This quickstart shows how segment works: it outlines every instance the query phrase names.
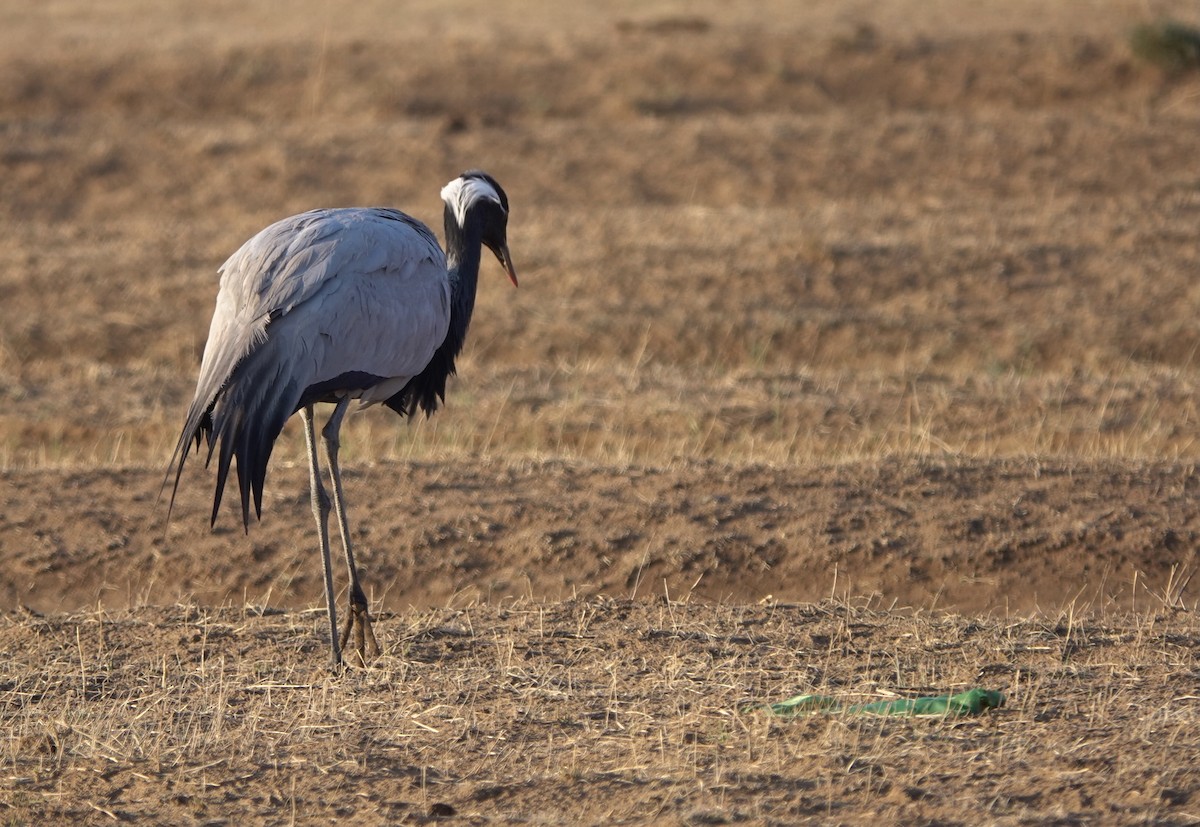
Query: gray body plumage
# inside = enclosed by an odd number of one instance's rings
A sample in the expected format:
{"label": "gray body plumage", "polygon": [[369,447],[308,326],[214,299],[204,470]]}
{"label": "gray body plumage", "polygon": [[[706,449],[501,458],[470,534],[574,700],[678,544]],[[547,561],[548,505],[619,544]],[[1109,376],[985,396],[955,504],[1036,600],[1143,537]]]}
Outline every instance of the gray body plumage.
{"label": "gray body plumage", "polygon": [[450,318],[450,284],[444,255],[431,231],[422,223],[393,209],[319,209],[278,221],[251,238],[222,265],[220,287],[195,392],[176,453],[180,471],[192,439],[208,438],[209,458],[216,452],[218,477],[212,516],[215,521],[232,458],[236,457],[244,523],[249,521],[249,495],[260,513],[263,482],[272,446],[289,417],[305,404],[332,398],[341,391],[367,405],[388,400],[423,370],[446,335]]}

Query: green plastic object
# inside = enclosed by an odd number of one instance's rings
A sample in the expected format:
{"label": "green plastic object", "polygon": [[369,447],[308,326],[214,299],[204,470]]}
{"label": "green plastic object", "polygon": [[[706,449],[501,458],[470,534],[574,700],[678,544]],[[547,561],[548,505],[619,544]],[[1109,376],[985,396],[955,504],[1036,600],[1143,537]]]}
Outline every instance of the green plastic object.
{"label": "green plastic object", "polygon": [[796,716],[821,712],[832,713],[892,716],[921,716],[954,717],[977,715],[989,709],[1001,707],[1005,700],[1004,695],[998,691],[976,688],[960,694],[845,705],[832,696],[808,694],[798,695],[781,702],[768,705],[771,712],[783,716]]}

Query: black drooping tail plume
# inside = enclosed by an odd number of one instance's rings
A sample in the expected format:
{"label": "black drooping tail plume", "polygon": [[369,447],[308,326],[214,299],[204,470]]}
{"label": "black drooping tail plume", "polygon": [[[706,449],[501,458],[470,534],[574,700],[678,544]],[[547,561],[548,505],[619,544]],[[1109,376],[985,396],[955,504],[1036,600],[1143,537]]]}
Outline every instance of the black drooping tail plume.
{"label": "black drooping tail plume", "polygon": [[217,474],[210,523],[215,524],[231,465],[235,458],[244,530],[249,531],[251,494],[256,516],[261,518],[262,498],[267,467],[274,444],[289,417],[298,409],[302,388],[290,372],[290,365],[276,339],[269,339],[239,362],[232,374],[210,402],[198,396],[192,404],[175,454],[177,462],[171,500],[172,507],[184,464],[194,443],[198,449],[203,439],[207,444],[206,467],[217,456]]}

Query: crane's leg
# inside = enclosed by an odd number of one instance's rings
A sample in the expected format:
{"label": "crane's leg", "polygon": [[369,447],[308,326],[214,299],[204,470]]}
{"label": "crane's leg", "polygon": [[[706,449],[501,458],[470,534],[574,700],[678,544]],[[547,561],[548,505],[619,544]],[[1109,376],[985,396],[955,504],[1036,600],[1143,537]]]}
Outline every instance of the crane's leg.
{"label": "crane's leg", "polygon": [[333,484],[333,502],[337,515],[349,576],[349,612],[340,643],[345,648],[352,632],[355,636],[354,643],[360,662],[364,664],[381,652],[371,626],[366,597],[361,587],[354,559],[344,502],[343,490],[338,459],[340,427],[350,401],[349,396],[344,396],[339,401],[322,431],[327,460]]}
{"label": "crane's leg", "polygon": [[332,662],[335,670],[342,665],[341,649],[338,634],[334,592],[331,568],[328,527],[327,523],[330,509],[330,500],[322,484],[319,472],[312,405],[300,409],[304,425],[309,463],[311,500],[313,513],[317,523],[322,559],[332,651]]}

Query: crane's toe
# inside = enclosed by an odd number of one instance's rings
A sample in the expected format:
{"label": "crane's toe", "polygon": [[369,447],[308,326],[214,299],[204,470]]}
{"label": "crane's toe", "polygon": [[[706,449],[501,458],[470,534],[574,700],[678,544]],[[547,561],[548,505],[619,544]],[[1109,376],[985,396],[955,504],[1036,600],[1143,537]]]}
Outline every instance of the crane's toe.
{"label": "crane's toe", "polygon": [[356,665],[364,666],[379,655],[381,651],[373,631],[366,603],[356,603],[352,601],[349,607],[347,619],[340,638],[340,647],[345,653],[352,633],[354,637],[354,644],[352,650],[355,654]]}

